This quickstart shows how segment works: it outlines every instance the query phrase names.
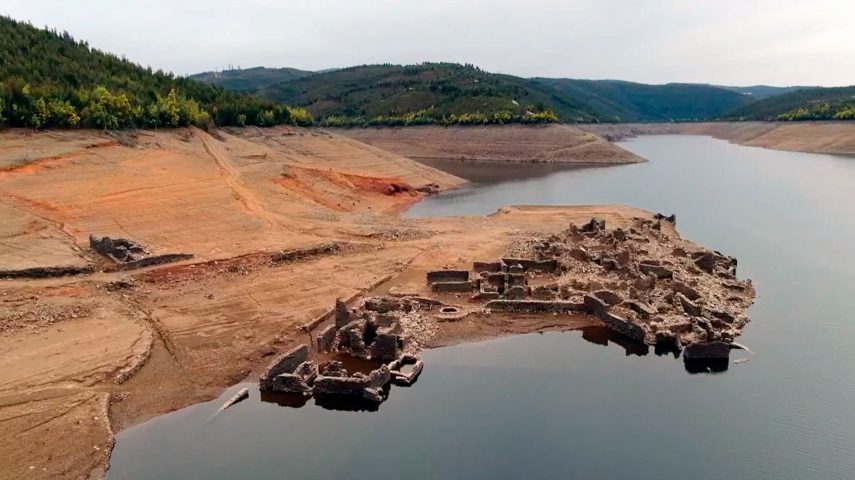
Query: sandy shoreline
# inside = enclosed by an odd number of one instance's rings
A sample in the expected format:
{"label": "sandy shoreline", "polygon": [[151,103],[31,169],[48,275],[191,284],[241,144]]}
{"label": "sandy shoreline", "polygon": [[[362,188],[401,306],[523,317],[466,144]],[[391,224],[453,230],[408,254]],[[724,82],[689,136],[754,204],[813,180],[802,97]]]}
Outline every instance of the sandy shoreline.
{"label": "sandy shoreline", "polygon": [[606,141],[598,135],[590,133],[571,125],[545,125],[529,126],[510,125],[506,126],[478,126],[456,127],[427,126],[400,128],[350,128],[333,130],[338,134],[414,159],[434,159],[453,160],[477,163],[537,163],[571,165],[599,165],[637,163],[645,160],[636,155]]}
{"label": "sandy shoreline", "polygon": [[[433,269],[458,267],[502,255],[512,242],[532,231],[548,234],[598,216],[612,225],[628,225],[633,217],[649,217],[651,213],[623,205],[507,208],[490,216],[408,219],[395,215],[433,191],[458,187],[466,182],[400,155],[334,132],[281,127],[270,129],[236,129],[209,134],[196,130],[107,134],[92,131],[0,132],[0,256],[2,270],[77,264],[104,267],[104,259],[88,250],[89,233],[134,239],[155,253],[190,252],[193,260],[141,270],[54,278],[0,280],[0,424],[9,434],[0,443],[7,473],[15,478],[38,473],[46,478],[101,478],[108,463],[114,433],[163,413],[217,397],[224,389],[258,373],[272,356],[307,339],[300,327],[326,314],[337,298],[353,298],[391,288],[424,288],[424,272]],[[557,326],[540,317],[510,322],[497,317],[494,324],[446,325],[433,346],[547,329],[572,329],[590,325],[590,316]],[[303,255],[288,261],[274,260],[282,252],[308,251],[328,243],[341,246],[335,252]],[[618,152],[616,163],[634,162],[603,140],[594,140],[597,148],[578,158],[588,162],[590,152]],[[530,127],[519,127],[516,135],[530,135]]]}
{"label": "sandy shoreline", "polygon": [[846,155],[855,155],[855,122],[701,122],[696,123],[662,124],[618,124],[580,125],[579,129],[602,136],[611,141],[617,141],[640,135],[653,134],[676,134],[707,135],[741,145],[789,151]]}

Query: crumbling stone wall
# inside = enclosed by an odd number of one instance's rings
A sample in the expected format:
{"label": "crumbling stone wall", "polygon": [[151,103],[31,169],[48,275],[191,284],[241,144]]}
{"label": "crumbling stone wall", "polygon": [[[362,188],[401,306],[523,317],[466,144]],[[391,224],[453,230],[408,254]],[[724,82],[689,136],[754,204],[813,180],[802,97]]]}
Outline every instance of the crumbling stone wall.
{"label": "crumbling stone wall", "polygon": [[501,262],[507,266],[518,265],[522,266],[524,272],[531,272],[554,273],[558,268],[558,263],[556,259],[543,260],[539,260],[519,258],[502,258]]}
{"label": "crumbling stone wall", "polygon": [[138,260],[144,257],[147,253],[145,249],[137,243],[128,239],[118,238],[114,239],[106,236],[100,238],[90,234],[89,238],[90,246],[93,250],[105,256],[118,263],[128,262]]}
{"label": "crumbling stone wall", "polygon": [[387,362],[394,360],[400,356],[400,336],[394,333],[391,333],[390,328],[385,331],[378,333],[369,349],[370,355],[371,358]]}
{"label": "crumbling stone wall", "polygon": [[584,311],[584,305],[580,303],[565,301],[520,300],[495,300],[487,302],[485,308],[495,311],[523,313],[572,313]]}
{"label": "crumbling stone wall", "polygon": [[261,376],[259,380],[259,386],[261,390],[268,390],[272,387],[274,378],[281,374],[288,373],[292,373],[304,362],[308,360],[309,352],[309,348],[306,344],[302,344],[281,355],[272,361],[266,370]]}
{"label": "crumbling stone wall", "polygon": [[336,325],[328,325],[322,329],[316,336],[315,343],[318,350],[322,352],[327,352],[333,349],[336,333]]}
{"label": "crumbling stone wall", "polygon": [[467,282],[469,279],[469,270],[438,270],[436,271],[429,271],[427,274],[427,280],[429,283],[440,282]]}

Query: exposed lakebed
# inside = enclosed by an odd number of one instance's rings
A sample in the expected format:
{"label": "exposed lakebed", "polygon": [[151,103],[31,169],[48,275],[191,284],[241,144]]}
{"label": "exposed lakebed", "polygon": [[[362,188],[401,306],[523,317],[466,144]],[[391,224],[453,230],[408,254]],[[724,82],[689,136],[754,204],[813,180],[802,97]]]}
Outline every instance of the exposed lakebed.
{"label": "exposed lakebed", "polygon": [[478,183],[428,199],[410,210],[412,216],[486,214],[508,204],[574,204],[623,203],[678,216],[678,228],[685,237],[740,259],[740,276],[752,278],[759,295],[749,314],[752,319],[741,339],[754,353],[734,352],[730,359],[747,358],[749,363],[732,364],[727,372],[708,375],[686,375],[682,362],[609,336],[596,329],[578,332],[523,335],[423,352],[427,368],[412,388],[394,388],[388,400],[372,412],[311,401],[299,409],[286,397],[262,397],[251,386],[250,399],[219,415],[216,408],[242,386],[231,388],[220,399],[166,415],[119,433],[109,478],[323,478],[365,476],[384,478],[695,478],[847,478],[855,468],[855,378],[850,374],[855,360],[855,311],[849,298],[855,289],[855,214],[855,159],[743,147],[705,137],[651,135],[621,145],[651,161],[645,164],[567,171],[537,165],[498,170],[495,176],[470,177]]}

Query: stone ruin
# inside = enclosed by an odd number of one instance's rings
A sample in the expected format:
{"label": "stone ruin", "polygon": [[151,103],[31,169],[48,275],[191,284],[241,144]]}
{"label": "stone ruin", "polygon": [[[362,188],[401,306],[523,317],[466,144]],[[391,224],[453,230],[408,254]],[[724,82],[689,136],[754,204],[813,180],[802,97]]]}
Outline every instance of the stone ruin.
{"label": "stone ruin", "polygon": [[745,311],[753,301],[754,290],[750,282],[736,279],[737,260],[715,251],[708,251],[663,230],[662,222],[676,223],[676,217],[657,214],[654,220],[634,218],[630,229],[607,229],[604,220],[594,219],[581,226],[571,225],[561,233],[527,241],[515,246],[515,255],[490,262],[474,262],[471,270],[445,270],[428,272],[427,279],[433,292],[442,295],[469,295],[472,302],[485,301],[484,310],[520,313],[585,313],[594,316],[605,326],[638,342],[683,354],[686,365],[696,361],[727,360],[731,348],[739,348],[733,342],[748,322]]}
{"label": "stone ruin", "polygon": [[90,248],[115,263],[114,270],[130,269],[139,268],[194,258],[192,254],[180,253],[171,253],[159,255],[152,255],[140,244],[132,240],[121,238],[113,238],[106,236],[100,237],[90,234],[89,238]]}
{"label": "stone ruin", "polygon": [[259,380],[259,388],[263,391],[291,393],[319,396],[333,395],[359,398],[379,403],[386,399],[389,384],[408,386],[414,383],[423,369],[423,362],[413,355],[404,353],[408,341],[400,320],[404,315],[417,315],[420,301],[405,298],[376,297],[363,300],[359,308],[352,309],[338,299],[333,314],[334,322],[318,331],[313,340],[318,355],[334,352],[344,353],[354,358],[377,361],[380,366],[366,374],[360,372],[348,373],[340,361],[328,360],[319,365],[310,358],[310,349],[305,343],[276,358]]}
{"label": "stone ruin", "polygon": [[[658,214],[654,219],[634,218],[628,228],[607,229],[605,220],[593,219],[580,227],[572,224],[560,233],[519,242],[511,247],[513,253],[491,262],[473,262],[471,270],[440,270],[427,272],[427,280],[437,299],[414,296],[366,298],[354,309],[338,299],[332,314],[332,322],[312,335],[313,352],[308,345],[301,345],[275,359],[258,381],[261,391],[282,392],[307,396],[364,399],[375,405],[386,399],[390,384],[411,385],[423,370],[424,363],[413,354],[421,345],[413,338],[422,310],[444,305],[444,296],[467,296],[470,302],[483,304],[483,312],[543,314],[585,313],[596,318],[604,327],[630,342],[682,355],[689,372],[709,371],[710,362],[727,362],[731,348],[738,348],[734,340],[749,321],[745,314],[755,295],[750,281],[736,279],[737,259],[698,247],[663,228],[662,222],[674,223],[677,217]],[[378,367],[367,373],[349,373],[341,362],[327,357],[333,352],[377,362]]]}
{"label": "stone ruin", "polygon": [[106,236],[100,238],[94,235],[90,234],[89,241],[91,249],[117,263],[123,263],[138,260],[148,255],[148,253],[144,247],[138,243],[124,238],[113,238]]}

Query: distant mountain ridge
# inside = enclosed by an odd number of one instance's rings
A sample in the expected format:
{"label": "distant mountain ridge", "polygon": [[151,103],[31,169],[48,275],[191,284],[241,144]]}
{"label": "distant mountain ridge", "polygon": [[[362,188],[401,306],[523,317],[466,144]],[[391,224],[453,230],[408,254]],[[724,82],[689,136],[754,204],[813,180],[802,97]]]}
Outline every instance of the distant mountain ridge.
{"label": "distant mountain ridge", "polygon": [[188,76],[191,79],[217,85],[227,89],[242,92],[249,92],[278,83],[292,80],[314,74],[315,72],[293,68],[280,68],[254,67],[253,68],[203,72]]}
{"label": "distant mountain ridge", "polygon": [[550,109],[563,120],[584,122],[596,120],[596,112],[587,105],[572,98],[560,98],[530,87],[525,79],[486,72],[474,66],[449,63],[427,63],[418,65],[370,65],[351,67],[317,74],[275,84],[258,90],[258,95],[277,101],[304,106],[319,118],[330,117],[362,118],[393,117],[411,115],[428,115],[434,118],[480,113],[490,115],[506,112],[512,115],[522,115],[529,111],[543,111]]}
{"label": "distant mountain ridge", "polygon": [[723,113],[745,105],[752,100],[743,94],[726,89],[709,85],[673,83],[661,85],[652,85],[616,80],[589,80],[567,79],[534,78],[527,81],[530,85],[545,91],[555,92],[559,96],[579,98],[599,113],[599,120],[608,122],[694,121],[715,118]]}
{"label": "distant mountain ridge", "polygon": [[759,100],[796,91],[808,89],[822,88],[823,87],[811,86],[795,86],[781,87],[765,85],[741,86],[733,86],[715,85],[721,88],[730,90],[750,96],[755,100]]}
{"label": "distant mountain ridge", "polygon": [[[278,77],[275,73],[279,69],[264,69],[264,75],[255,74],[257,69],[221,72],[220,76],[257,85],[256,94],[269,99],[307,107],[318,118],[329,117],[359,119],[429,115],[436,117],[478,112],[489,116],[504,112],[516,115],[532,110],[554,112],[559,120],[567,122],[623,122],[690,121],[715,118],[747,104],[753,100],[751,95],[730,88],[698,84],[681,84],[651,85],[615,80],[589,80],[542,78],[526,78],[487,72],[471,65],[448,63],[424,63],[416,65],[364,65],[293,77],[289,71]],[[191,78],[207,81],[205,77],[197,75]],[[234,89],[220,80],[219,85]],[[263,86],[263,80],[272,82]]]}

